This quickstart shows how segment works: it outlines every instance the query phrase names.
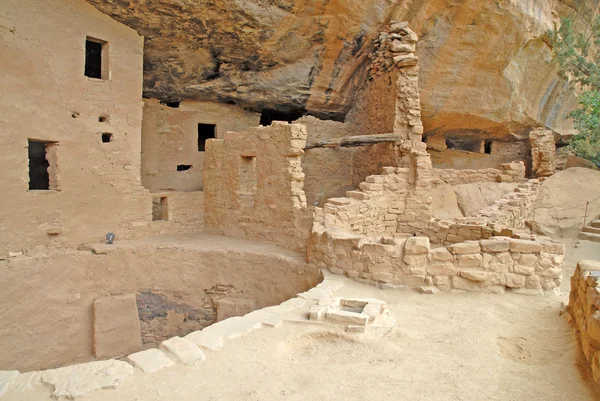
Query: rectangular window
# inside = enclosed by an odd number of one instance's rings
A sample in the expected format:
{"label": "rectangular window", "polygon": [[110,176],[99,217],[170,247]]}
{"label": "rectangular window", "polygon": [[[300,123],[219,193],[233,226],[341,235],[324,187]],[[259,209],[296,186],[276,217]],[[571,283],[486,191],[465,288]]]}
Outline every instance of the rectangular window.
{"label": "rectangular window", "polygon": [[238,172],[239,175],[238,180],[238,190],[237,192],[239,205],[242,211],[250,212],[254,208],[257,189],[257,180],[256,157],[246,156],[241,157],[241,163]]}
{"label": "rectangular window", "polygon": [[29,139],[28,144],[29,176],[29,190],[59,190],[57,175],[56,154],[57,142],[47,142]]}
{"label": "rectangular window", "polygon": [[168,220],[168,197],[155,197],[152,201],[152,221]]}
{"label": "rectangular window", "polygon": [[205,151],[205,143],[207,139],[215,138],[216,130],[216,124],[208,124],[198,123],[198,151]]}
{"label": "rectangular window", "polygon": [[85,67],[84,74],[90,78],[103,79],[108,79],[108,43],[102,40],[86,37],[85,48]]}

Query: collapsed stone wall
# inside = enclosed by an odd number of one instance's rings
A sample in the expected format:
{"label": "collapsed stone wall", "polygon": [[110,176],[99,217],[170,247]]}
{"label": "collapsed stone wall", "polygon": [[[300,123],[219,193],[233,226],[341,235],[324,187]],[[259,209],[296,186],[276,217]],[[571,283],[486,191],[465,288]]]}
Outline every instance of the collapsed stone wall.
{"label": "collapsed stone wall", "polygon": [[301,167],[301,160],[306,144],[307,133],[304,125],[274,122],[272,126],[252,128],[242,133],[226,133],[222,139],[208,139],[204,164],[205,226],[207,231],[230,236],[272,242],[289,249],[300,250],[305,249],[311,222],[311,211],[307,208],[306,197],[303,188],[304,174]]}
{"label": "collapsed stone wall", "polygon": [[600,385],[600,267],[600,262],[588,260],[583,260],[578,263],[574,274],[571,278],[571,288],[568,309],[572,318],[573,323],[577,332],[577,336],[587,363],[591,366],[593,380]]}
{"label": "collapsed stone wall", "polygon": [[509,288],[518,293],[537,294],[553,290],[560,285],[564,263],[564,245],[545,237],[529,237],[522,240],[504,237],[494,237],[485,240],[464,242],[444,247],[431,249],[429,239],[425,237],[397,238],[389,237],[368,237],[352,234],[334,229],[313,230],[309,244],[308,261],[338,274],[344,274],[351,278],[366,280],[374,284],[398,284],[412,287],[435,286],[443,290],[479,291],[501,293]]}

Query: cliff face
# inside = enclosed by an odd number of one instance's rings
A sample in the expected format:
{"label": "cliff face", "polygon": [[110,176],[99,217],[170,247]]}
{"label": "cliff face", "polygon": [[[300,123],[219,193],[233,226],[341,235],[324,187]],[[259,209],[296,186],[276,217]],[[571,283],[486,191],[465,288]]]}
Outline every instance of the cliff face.
{"label": "cliff face", "polygon": [[165,100],[190,99],[212,99],[236,104],[259,111],[267,108],[285,112],[305,112],[322,117],[342,119],[351,107],[357,91],[365,80],[372,42],[390,20],[407,21],[420,37],[418,52],[421,69],[420,86],[425,132],[449,132],[484,133],[498,137],[523,134],[527,128],[541,124],[563,134],[570,132],[570,125],[564,116],[577,104],[572,92],[557,76],[544,35],[562,15],[574,16],[582,29],[586,29],[588,20],[598,13],[600,0],[402,0],[145,0],[86,0],[102,11],[145,36],[144,95]]}

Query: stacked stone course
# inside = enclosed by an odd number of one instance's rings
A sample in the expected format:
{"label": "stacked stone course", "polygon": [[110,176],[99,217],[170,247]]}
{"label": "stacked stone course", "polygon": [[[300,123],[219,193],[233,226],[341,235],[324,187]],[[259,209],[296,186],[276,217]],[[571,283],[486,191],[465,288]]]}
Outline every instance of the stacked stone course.
{"label": "stacked stone course", "polygon": [[510,183],[523,181],[525,176],[525,166],[523,162],[502,163],[501,169],[496,169],[492,168],[476,170],[470,169],[461,170],[449,169],[433,169],[433,178],[432,183],[434,187],[445,184],[452,185],[456,185],[483,182],[503,182]]}
{"label": "stacked stone course", "polygon": [[479,291],[501,293],[508,288],[517,293],[536,294],[554,290],[560,285],[564,263],[564,245],[547,237],[530,237],[523,239],[503,237],[493,237],[486,240],[465,242],[443,247],[431,249],[429,239],[425,237],[397,238],[387,237],[366,237],[351,234],[338,230],[322,230],[313,232],[309,244],[309,261],[332,272],[377,285],[396,284],[412,287],[435,286],[443,290]]}
{"label": "stacked stone course", "polygon": [[572,320],[578,333],[578,338],[587,362],[590,365],[594,381],[600,384],[600,267],[600,262],[588,260],[584,260],[579,262],[574,274],[571,278],[571,289],[568,310],[571,314]]}

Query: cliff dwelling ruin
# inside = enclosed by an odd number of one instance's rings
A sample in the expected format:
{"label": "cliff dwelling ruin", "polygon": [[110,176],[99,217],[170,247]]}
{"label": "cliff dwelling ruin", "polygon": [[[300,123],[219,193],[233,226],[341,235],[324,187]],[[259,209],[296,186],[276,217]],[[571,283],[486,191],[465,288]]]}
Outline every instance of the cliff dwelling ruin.
{"label": "cliff dwelling ruin", "polygon": [[[0,227],[0,401],[81,398],[85,400],[165,399],[336,399],[593,400],[600,395],[600,172],[565,149],[575,130],[567,115],[577,106],[577,94],[559,77],[544,35],[556,22],[556,15],[574,14],[567,2],[500,1],[488,6],[474,0],[452,5],[437,1],[316,2],[311,6],[298,1],[122,2],[103,0],[4,0],[0,5],[0,123],[3,200]],[[598,4],[584,0],[575,15],[598,15]],[[365,385],[365,379],[377,375],[377,386]]]}

